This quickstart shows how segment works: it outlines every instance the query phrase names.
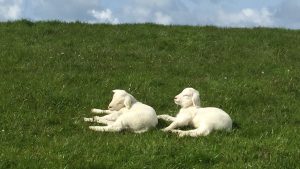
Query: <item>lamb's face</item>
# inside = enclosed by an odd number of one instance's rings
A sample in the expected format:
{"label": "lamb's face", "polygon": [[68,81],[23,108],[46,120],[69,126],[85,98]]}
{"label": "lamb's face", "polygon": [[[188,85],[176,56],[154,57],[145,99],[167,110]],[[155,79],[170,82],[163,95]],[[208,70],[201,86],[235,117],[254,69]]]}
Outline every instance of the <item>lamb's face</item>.
{"label": "lamb's face", "polygon": [[181,93],[176,96],[175,96],[174,100],[175,104],[179,105],[183,108],[185,108],[193,106],[200,106],[200,102],[199,93],[198,91],[192,88],[188,88],[184,89]]}
{"label": "lamb's face", "polygon": [[111,102],[108,107],[109,110],[113,111],[117,111],[125,107],[128,109],[130,109],[132,104],[136,102],[136,99],[131,95],[125,91],[124,90],[120,90],[116,89],[118,90],[113,90],[114,94]]}
{"label": "lamb's face", "polygon": [[124,105],[125,100],[126,92],[122,90],[115,90],[113,91],[114,93],[112,100],[109,105],[108,108],[109,110],[113,111],[117,111],[125,107],[125,103]]}

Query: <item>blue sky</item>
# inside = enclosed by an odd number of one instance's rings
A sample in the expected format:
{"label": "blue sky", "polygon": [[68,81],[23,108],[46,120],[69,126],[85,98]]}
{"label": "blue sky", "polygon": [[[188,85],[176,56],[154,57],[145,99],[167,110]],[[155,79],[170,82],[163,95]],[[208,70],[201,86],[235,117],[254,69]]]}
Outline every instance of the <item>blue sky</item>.
{"label": "blue sky", "polygon": [[74,21],[79,21],[91,23],[109,23],[113,24],[132,23],[142,23],[149,22],[166,25],[170,24],[189,25],[212,25],[224,27],[255,27],[259,26],[270,27],[281,27],[293,29],[300,29],[300,0],[0,0],[0,21],[15,20],[24,18],[35,21],[42,20],[60,20],[69,22]]}

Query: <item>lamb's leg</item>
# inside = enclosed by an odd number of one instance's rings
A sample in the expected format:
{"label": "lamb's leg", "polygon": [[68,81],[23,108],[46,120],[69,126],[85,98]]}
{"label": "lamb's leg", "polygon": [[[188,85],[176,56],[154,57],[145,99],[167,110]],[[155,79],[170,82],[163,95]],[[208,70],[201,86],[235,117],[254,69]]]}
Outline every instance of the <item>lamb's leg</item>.
{"label": "lamb's leg", "polygon": [[165,132],[166,132],[174,129],[180,127],[187,126],[190,122],[192,119],[193,118],[189,115],[179,115],[181,116],[176,116],[176,117],[172,123],[167,127],[162,130]]}
{"label": "lamb's leg", "polygon": [[147,129],[137,130],[139,131],[134,131],[134,133],[141,134],[139,133],[143,133],[147,131],[148,131],[148,127]]}
{"label": "lamb's leg", "polygon": [[98,123],[109,125],[110,125],[114,123],[114,121],[112,121],[102,118],[104,117],[94,116],[94,121]]}
{"label": "lamb's leg", "polygon": [[90,129],[95,131],[106,132],[118,132],[122,130],[123,128],[124,130],[123,124],[122,126],[122,121],[118,120],[120,121],[117,121],[111,124],[112,125],[104,126],[89,126]]}
{"label": "lamb's leg", "polygon": [[165,114],[161,115],[158,115],[157,118],[160,119],[167,121],[171,121],[171,122],[175,121],[176,118]]}
{"label": "lamb's leg", "polygon": [[94,122],[94,119],[92,118],[84,118],[84,121],[87,122]]}
{"label": "lamb's leg", "polygon": [[116,111],[106,110],[105,110],[93,108],[92,110],[91,108],[91,112],[97,114],[110,114],[115,112]]}
{"label": "lamb's leg", "polygon": [[122,113],[123,112],[119,112],[115,111],[115,112],[108,115],[103,116],[100,118],[110,121],[116,121],[118,118]]}
{"label": "lamb's leg", "polygon": [[188,125],[189,121],[188,119],[182,120],[177,120],[176,118],[176,120],[172,122],[169,126],[161,130],[165,132],[170,131],[176,128],[186,126]]}
{"label": "lamb's leg", "polygon": [[207,136],[211,131],[206,128],[198,128],[196,129],[184,131],[182,130],[171,130],[172,133],[177,133],[179,137],[188,136],[194,137],[203,136]]}
{"label": "lamb's leg", "polygon": [[106,132],[118,132],[122,130],[120,129],[122,128],[111,125],[108,125],[110,126],[89,126],[90,129],[95,131]]}
{"label": "lamb's leg", "polygon": [[[116,120],[122,113],[123,112],[114,111],[114,112],[108,115],[102,116],[103,117],[95,116],[93,117],[95,118],[84,118],[84,121],[89,122],[96,122],[98,121],[94,119],[98,119],[100,118],[104,120],[110,121],[114,122],[112,121],[116,121]],[[101,123],[103,122],[98,122]]]}
{"label": "lamb's leg", "polygon": [[174,122],[173,122],[167,127],[163,129],[161,130],[165,132],[166,132],[174,129],[180,126],[178,124],[175,120]]}
{"label": "lamb's leg", "polygon": [[92,117],[94,118],[88,118],[84,117],[83,120],[87,122],[95,122],[109,125],[110,124],[111,124],[115,121],[111,121],[104,118],[102,118],[106,116],[101,117],[97,116]]}

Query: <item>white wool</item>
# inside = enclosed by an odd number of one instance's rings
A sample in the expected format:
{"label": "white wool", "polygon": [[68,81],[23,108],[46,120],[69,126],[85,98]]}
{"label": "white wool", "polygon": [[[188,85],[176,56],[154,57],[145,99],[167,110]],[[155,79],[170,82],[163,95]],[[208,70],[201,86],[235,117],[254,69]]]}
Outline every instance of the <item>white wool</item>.
{"label": "white wool", "polygon": [[[201,136],[205,136],[209,134],[214,130],[223,130],[230,131],[232,127],[232,121],[229,115],[221,109],[213,107],[208,107],[204,108],[200,107],[200,99],[199,92],[192,88],[185,88],[179,95],[175,96],[174,101],[176,104],[181,106],[179,113],[174,117],[167,115],[159,115],[158,118],[164,120],[173,122],[169,126],[162,130],[165,131],[170,131],[174,133],[178,133],[179,136],[190,136],[194,137]],[[181,130],[177,130],[178,127],[188,126],[189,125],[195,127],[195,129],[186,131]]]}
{"label": "white wool", "polygon": [[136,133],[140,133],[145,132],[152,128],[156,126],[158,122],[155,110],[151,107],[142,103],[137,101],[132,95],[123,90],[113,90],[114,94],[111,102],[108,107],[110,110],[92,109],[92,113],[99,113],[97,114],[107,113],[108,115],[100,117],[95,115],[94,118],[84,118],[85,121],[96,122],[108,125],[106,126],[90,126],[89,128],[96,131],[109,132],[116,132],[127,129],[135,132]]}

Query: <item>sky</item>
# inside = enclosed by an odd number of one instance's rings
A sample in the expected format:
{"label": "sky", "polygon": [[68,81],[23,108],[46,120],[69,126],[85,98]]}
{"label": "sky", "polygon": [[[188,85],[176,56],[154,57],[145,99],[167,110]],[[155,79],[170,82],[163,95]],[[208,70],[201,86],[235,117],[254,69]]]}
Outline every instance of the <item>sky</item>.
{"label": "sky", "polygon": [[292,29],[300,29],[300,0],[0,0],[0,21],[9,21],[21,19],[26,19],[34,21],[55,20],[59,20],[67,22],[79,21],[93,24],[98,23],[120,24],[127,23],[153,23],[165,25],[212,25],[222,27],[278,27]]}

